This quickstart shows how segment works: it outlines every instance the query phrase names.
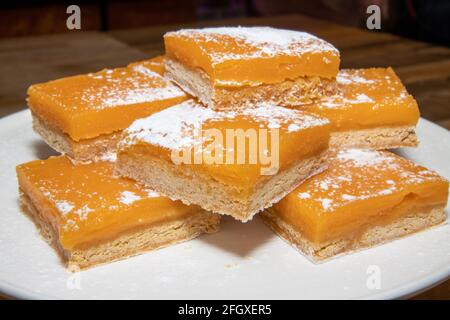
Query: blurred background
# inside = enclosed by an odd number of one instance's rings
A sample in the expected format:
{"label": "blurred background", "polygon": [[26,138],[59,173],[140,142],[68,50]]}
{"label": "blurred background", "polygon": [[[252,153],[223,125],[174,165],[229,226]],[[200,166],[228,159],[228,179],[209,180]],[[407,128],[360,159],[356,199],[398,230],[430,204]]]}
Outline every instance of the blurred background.
{"label": "blurred background", "polygon": [[[323,0],[316,1],[302,0],[167,0],[102,0],[87,0],[74,2],[82,9],[83,30],[109,31],[113,30],[154,26],[164,24],[175,24],[229,18],[266,16],[299,13],[351,26],[365,28],[366,15],[365,8],[371,4],[376,4],[382,9],[382,31],[389,32],[416,39],[450,46],[450,1],[442,0]],[[65,10],[70,3],[56,0],[28,1],[19,0],[0,4],[0,20],[2,24],[0,31],[0,37],[10,37],[49,34],[67,32],[65,23],[66,15]]]}
{"label": "blurred background", "polygon": [[[409,91],[419,103],[423,117],[450,129],[450,47],[450,1],[445,0],[221,0],[84,0],[73,2],[53,0],[17,0],[0,2],[0,74],[9,76],[0,78],[0,117],[25,108],[26,91],[29,85],[77,74],[95,71],[108,67],[116,67],[164,53],[162,37],[165,32],[182,28],[193,27],[235,25],[263,25],[310,32],[330,42],[341,51],[341,68],[393,67]],[[81,30],[68,30],[66,23],[68,18],[67,7],[73,4],[79,5],[81,13]],[[380,12],[380,29],[369,30],[366,24],[371,14],[366,11],[370,5],[376,5]]]}

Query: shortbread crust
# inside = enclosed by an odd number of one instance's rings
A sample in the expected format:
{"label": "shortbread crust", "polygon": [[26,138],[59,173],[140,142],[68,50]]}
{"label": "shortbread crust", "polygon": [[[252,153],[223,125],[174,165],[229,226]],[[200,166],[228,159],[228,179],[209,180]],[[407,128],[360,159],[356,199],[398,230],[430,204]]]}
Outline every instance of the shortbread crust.
{"label": "shortbread crust", "polygon": [[187,206],[169,199],[161,194],[137,184],[131,180],[113,176],[113,165],[108,162],[99,162],[75,166],[67,157],[61,156],[19,165],[17,171],[21,203],[38,227],[46,240],[53,245],[67,266],[79,269],[110,262],[151,250],[194,238],[201,233],[217,231],[220,217],[207,212],[196,206]]}
{"label": "shortbread crust", "polygon": [[129,126],[136,119],[150,115],[187,99],[187,95],[160,75],[146,66],[152,63],[148,62],[130,66],[126,68],[106,69],[99,72],[59,79],[45,83],[32,85],[28,90],[28,103],[33,115],[35,129],[51,147],[70,156],[77,161],[84,162],[99,159],[114,153],[117,140],[122,130]]}
{"label": "shortbread crust", "polygon": [[436,173],[389,152],[357,149],[339,150],[331,156],[328,169],[308,180],[285,198],[261,214],[262,219],[279,235],[313,261],[320,261],[338,255],[366,248],[414,233],[439,224],[446,220],[445,208],[448,200],[448,182]]}
{"label": "shortbread crust", "polygon": [[415,128],[421,115],[416,100],[408,92],[392,68],[368,68],[364,69],[342,69],[336,78],[337,93],[323,97],[315,103],[294,107],[298,109],[314,113],[330,120],[332,127],[330,146],[337,148],[357,148],[386,149],[402,147],[414,147],[418,145],[418,140],[415,133]]}
{"label": "shortbread crust", "polygon": [[[325,169],[329,135],[328,120],[295,110],[269,105],[262,105],[258,107],[237,112],[214,111],[193,101],[187,101],[179,105],[166,109],[147,118],[138,120],[124,132],[124,137],[119,144],[116,166],[117,173],[136,180],[175,199],[188,203],[196,204],[207,210],[232,216],[242,221],[250,220],[256,213],[282,198],[310,175]],[[219,143],[217,154],[223,155],[222,162],[207,163],[201,162],[179,163],[172,157],[186,150],[190,161],[192,152],[203,157],[210,155],[207,147],[214,146],[214,140],[206,140],[200,133],[208,133],[210,129],[222,133],[230,129],[233,134],[238,130],[250,130],[249,135],[255,131],[255,138],[259,134],[278,134],[278,138],[273,141],[274,150],[265,149],[267,155],[272,156],[276,150],[280,161],[272,168],[265,167],[260,159],[254,163],[224,162],[230,148],[236,154],[243,154],[248,161],[250,150],[261,151],[249,146],[250,142],[246,140],[246,149],[239,151],[239,141],[231,147],[224,141]],[[257,143],[262,147],[262,139]],[[274,171],[265,172],[266,168]]]}
{"label": "shortbread crust", "polygon": [[334,80],[339,68],[339,51],[329,43],[310,34],[302,32],[264,27],[225,27],[221,28],[187,29],[164,34],[166,61],[166,76],[178,84],[184,90],[211,108],[217,110],[225,110],[250,107],[262,102],[285,106],[310,102],[334,91]]}

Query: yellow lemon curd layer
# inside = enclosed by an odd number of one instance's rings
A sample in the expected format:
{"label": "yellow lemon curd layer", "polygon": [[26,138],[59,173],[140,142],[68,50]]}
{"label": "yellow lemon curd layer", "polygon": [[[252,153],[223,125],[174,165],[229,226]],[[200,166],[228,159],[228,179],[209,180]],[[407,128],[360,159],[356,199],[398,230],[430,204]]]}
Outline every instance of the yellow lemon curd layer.
{"label": "yellow lemon curd layer", "polygon": [[266,27],[225,27],[221,28],[189,29],[166,33],[164,37],[166,56],[179,62],[191,68],[198,68],[209,76],[213,85],[226,87],[255,86],[263,84],[273,84],[302,77],[315,76],[327,78],[332,78],[337,75],[340,60],[338,50],[325,41],[307,33]]}
{"label": "yellow lemon curd layer", "polygon": [[387,151],[377,151],[351,149],[340,151],[330,160],[329,169],[309,179],[286,197],[274,206],[272,210],[275,214],[311,241],[318,243],[332,240],[351,235],[357,236],[369,226],[382,224],[390,222],[404,215],[431,209],[436,206],[445,206],[448,196],[448,182],[436,173]]}
{"label": "yellow lemon curd layer", "polygon": [[114,177],[113,172],[113,164],[108,162],[100,162],[83,165],[73,165],[71,161],[64,156],[50,158],[46,160],[37,160],[20,165],[16,168],[20,189],[32,202],[39,212],[52,226],[58,233],[59,241],[64,249],[72,249],[96,242],[113,239],[124,232],[186,216],[200,210],[195,206],[187,206],[178,201],[173,201],[151,190],[145,188],[126,178]]}
{"label": "yellow lemon curd layer", "polygon": [[187,96],[179,89],[154,72],[142,65],[126,68],[108,69],[95,73],[73,76],[31,86],[28,90],[28,103],[31,110],[45,122],[70,136],[73,140],[77,141],[96,137],[100,135],[122,130],[130,125],[135,120],[149,115],[153,113],[186,100]]}

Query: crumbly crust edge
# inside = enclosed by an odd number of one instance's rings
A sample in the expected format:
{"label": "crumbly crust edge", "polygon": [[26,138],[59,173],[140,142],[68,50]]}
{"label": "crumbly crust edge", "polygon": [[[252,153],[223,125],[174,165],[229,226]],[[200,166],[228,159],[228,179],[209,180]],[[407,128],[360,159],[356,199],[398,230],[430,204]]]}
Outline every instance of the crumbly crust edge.
{"label": "crumbly crust edge", "polygon": [[382,225],[376,225],[368,228],[355,240],[351,236],[323,243],[315,243],[306,238],[302,233],[296,230],[290,225],[276,215],[272,208],[264,211],[260,216],[264,223],[276,233],[281,238],[296,249],[311,261],[315,263],[323,262],[329,259],[377,246],[418,232],[438,225],[442,223],[446,220],[445,205],[439,205],[429,209],[404,215],[392,222]]}
{"label": "crumbly crust edge", "polygon": [[227,87],[217,87],[213,85],[211,79],[203,70],[190,68],[175,60],[166,57],[165,62],[165,76],[180,87],[189,94],[199,99],[202,103],[215,110],[233,110],[252,107],[259,103],[267,103],[282,106],[290,107],[310,103],[326,95],[331,95],[337,93],[337,87],[333,79],[328,79],[316,76],[314,77],[300,77],[294,80],[286,80],[280,83],[272,84],[264,84],[257,86]]}
{"label": "crumbly crust edge", "polygon": [[115,153],[117,145],[122,135],[121,131],[105,134],[94,138],[81,140],[78,142],[73,140],[66,134],[60,130],[51,126],[36,114],[32,112],[32,122],[33,130],[42,137],[42,138],[50,147],[56,151],[66,155],[71,158],[74,162],[81,163],[85,163],[102,160]]}
{"label": "crumbly crust edge", "polygon": [[246,222],[252,219],[254,215],[266,208],[279,201],[309,177],[326,169],[327,165],[328,151],[324,151],[317,155],[300,161],[290,167],[272,176],[268,176],[255,185],[255,192],[248,198],[239,197],[239,190],[214,179],[210,176],[181,165],[176,165],[167,161],[148,155],[144,156],[119,151],[115,169],[117,174],[133,179],[176,200],[180,200],[186,204],[195,204],[206,210],[225,215],[229,215],[242,222]]}
{"label": "crumbly crust edge", "polygon": [[62,247],[58,240],[58,232],[54,229],[46,218],[37,209],[30,198],[19,189],[20,201],[23,210],[32,220],[35,224],[44,240],[53,247],[68,270],[73,272],[99,265],[113,262],[154,250],[162,248],[193,239],[203,233],[210,233],[217,232],[219,228],[220,216],[201,210],[189,216],[169,221],[159,224],[141,227],[132,231],[120,234],[117,238],[90,246],[82,249],[66,250]]}

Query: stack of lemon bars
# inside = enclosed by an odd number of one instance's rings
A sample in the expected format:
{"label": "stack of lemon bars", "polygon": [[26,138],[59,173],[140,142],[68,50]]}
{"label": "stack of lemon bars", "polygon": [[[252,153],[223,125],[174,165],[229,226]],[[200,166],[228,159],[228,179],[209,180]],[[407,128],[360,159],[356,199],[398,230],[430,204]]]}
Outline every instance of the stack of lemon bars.
{"label": "stack of lemon bars", "polygon": [[264,27],[225,27],[180,30],[164,34],[165,55],[119,68],[65,78],[30,86],[28,93],[28,103],[33,119],[33,128],[49,146],[63,155],[18,165],[17,172],[22,206],[68,267],[79,269],[110,262],[191,239],[218,230],[221,215],[228,215],[244,223],[258,216],[278,235],[314,262],[381,244],[444,223],[449,183],[438,174],[383,149],[418,146],[415,128],[419,118],[418,105],[391,68],[340,69],[340,52],[329,43],[308,33]]}

